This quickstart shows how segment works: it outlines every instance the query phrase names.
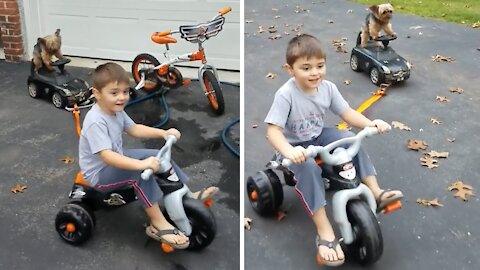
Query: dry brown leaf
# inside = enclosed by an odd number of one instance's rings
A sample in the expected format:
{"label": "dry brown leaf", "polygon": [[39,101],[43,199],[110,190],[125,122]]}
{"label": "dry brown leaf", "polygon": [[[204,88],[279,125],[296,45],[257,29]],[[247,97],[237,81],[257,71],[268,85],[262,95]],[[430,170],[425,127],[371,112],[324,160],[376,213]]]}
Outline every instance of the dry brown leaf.
{"label": "dry brown leaf", "polygon": [[436,100],[440,102],[449,102],[449,99],[445,96],[436,96]]}
{"label": "dry brown leaf", "polygon": [[252,229],[251,228],[252,219],[247,217],[245,217],[244,220],[244,228],[248,230]]}
{"label": "dry brown leaf", "polygon": [[430,121],[434,124],[438,124],[438,125],[442,124],[442,120],[441,122],[440,120],[433,118],[432,117]]}
{"label": "dry brown leaf", "polygon": [[439,162],[437,160],[430,157],[425,156],[420,158],[421,164],[423,166],[425,166],[431,169],[438,167],[439,166],[435,163]]}
{"label": "dry brown leaf", "polygon": [[269,72],[265,77],[267,78],[274,79],[278,76],[277,75],[276,73]]}
{"label": "dry brown leaf", "polygon": [[280,10],[276,8],[272,8],[272,11],[277,12]]}
{"label": "dry brown leaf", "polygon": [[477,22],[473,23],[471,27],[474,28],[480,28],[480,22]]}
{"label": "dry brown leaf", "polygon": [[447,138],[447,141],[453,143],[455,140],[455,138]]}
{"label": "dry brown leaf", "polygon": [[286,212],[279,210],[278,210],[276,214],[277,221],[281,221],[287,216]]}
{"label": "dry brown leaf", "polygon": [[276,33],[277,31],[278,30],[274,28],[270,28],[268,29],[269,33]]}
{"label": "dry brown leaf", "polygon": [[66,164],[69,164],[74,162],[76,160],[72,157],[68,156],[65,156],[60,159],[59,160]]}
{"label": "dry brown leaf", "polygon": [[343,83],[346,85],[350,85],[351,83],[351,81],[349,80],[345,80]]}
{"label": "dry brown leaf", "polygon": [[282,36],[279,34],[275,35],[268,38],[272,40],[280,39]]}
{"label": "dry brown leaf", "polygon": [[457,181],[451,184],[448,188],[449,191],[456,190],[456,191],[453,195],[455,196],[453,197],[458,197],[462,199],[464,201],[468,201],[470,195],[471,196],[475,196],[474,192],[473,194],[473,189],[471,185],[464,184],[462,181],[458,180]]}
{"label": "dry brown leaf", "polygon": [[245,20],[245,23],[251,23],[255,21],[252,20]]}
{"label": "dry brown leaf", "polygon": [[449,152],[438,152],[433,150],[425,154],[428,155],[432,158],[448,158],[449,154]]}
{"label": "dry brown leaf", "polygon": [[465,91],[461,88],[457,87],[451,87],[450,86],[449,91],[453,93],[463,94],[464,92]]}
{"label": "dry brown leaf", "polygon": [[265,30],[264,31],[263,26],[258,26],[258,29],[260,29],[256,32],[260,33],[263,33]]}
{"label": "dry brown leaf", "polygon": [[396,121],[392,121],[392,124],[393,128],[397,128],[401,130],[411,131],[411,128],[410,128],[406,125],[400,122]]}
{"label": "dry brown leaf", "polygon": [[257,128],[259,126],[257,124],[253,124],[252,127],[253,128]]}
{"label": "dry brown leaf", "polygon": [[428,145],[425,141],[419,140],[408,140],[407,143],[407,147],[410,149],[415,150],[417,151],[421,149],[421,150],[425,150],[426,149]]}
{"label": "dry brown leaf", "polygon": [[282,17],[280,15],[276,15],[275,17],[274,15],[274,19],[277,19]]}
{"label": "dry brown leaf", "polygon": [[432,59],[432,61],[437,62],[451,62],[455,61],[455,59],[451,57],[439,55],[438,54],[436,55],[431,57]]}
{"label": "dry brown leaf", "polygon": [[332,20],[328,20],[328,23],[333,24],[335,22]]}
{"label": "dry brown leaf", "polygon": [[28,186],[24,185],[18,183],[13,187],[11,188],[11,192],[14,193],[23,193],[24,190],[28,188],[26,187]]}
{"label": "dry brown leaf", "polygon": [[433,206],[444,207],[444,205],[439,202],[437,197],[431,200],[424,199],[418,198],[416,201],[417,203],[427,207],[429,206]]}
{"label": "dry brown leaf", "polygon": [[347,10],[347,13],[353,13],[353,11],[354,10],[351,9]]}

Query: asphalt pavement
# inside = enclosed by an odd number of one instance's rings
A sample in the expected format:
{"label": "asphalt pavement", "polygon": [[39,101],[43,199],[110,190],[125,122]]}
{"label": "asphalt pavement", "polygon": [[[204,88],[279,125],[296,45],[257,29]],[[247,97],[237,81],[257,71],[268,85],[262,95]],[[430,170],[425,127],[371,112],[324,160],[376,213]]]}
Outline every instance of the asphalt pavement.
{"label": "asphalt pavement", "polygon": [[[0,269],[181,269],[237,269],[239,264],[239,192],[239,160],[222,144],[221,133],[225,126],[239,117],[239,87],[229,84],[222,84],[226,107],[224,116],[216,116],[211,110],[198,82],[192,81],[189,85],[167,92],[166,97],[170,112],[170,118],[164,128],[176,127],[183,134],[173,149],[172,157],[186,172],[190,177],[189,187],[194,190],[216,184],[221,189],[211,209],[217,220],[217,235],[212,244],[200,252],[179,251],[169,254],[162,253],[159,243],[147,240],[143,225],[148,220],[137,202],[112,211],[96,211],[97,222],[92,238],[83,245],[76,247],[63,242],[54,229],[55,217],[60,208],[69,201],[68,197],[78,166],[78,142],[72,114],[64,110],[56,109],[47,98],[35,100],[29,97],[27,90],[27,80],[30,63],[11,64],[0,60],[0,232]],[[126,109],[135,122],[153,125],[160,122],[165,114],[158,99],[146,101]],[[158,140],[146,140],[132,139],[127,136],[124,141],[126,148],[160,148],[164,142]],[[240,134],[239,125],[233,125],[226,134],[226,139],[233,147],[238,149]],[[65,67],[73,75],[91,82],[90,77],[92,69],[72,67]],[[9,190],[17,184],[27,185],[25,192],[14,194]],[[60,161],[64,156],[75,157],[75,163],[65,164]],[[83,118],[88,110],[83,109],[81,113]]]}
{"label": "asphalt pavement", "polygon": [[[389,44],[402,56],[414,65],[410,79],[405,82],[388,88],[387,95],[371,106],[364,114],[371,119],[379,118],[388,122],[399,121],[410,127],[411,131],[394,129],[388,134],[367,139],[364,144],[377,169],[379,181],[382,187],[400,189],[405,195],[402,209],[389,215],[381,215],[379,219],[384,241],[384,253],[380,260],[367,269],[478,269],[480,254],[480,202],[478,197],[472,197],[466,202],[454,197],[447,187],[458,179],[471,185],[475,194],[480,188],[480,170],[477,163],[480,151],[476,145],[480,140],[479,102],[480,93],[478,73],[480,69],[480,31],[467,26],[395,13],[391,23],[399,38]],[[245,7],[245,180],[263,167],[272,156],[273,150],[265,138],[266,126],[263,122],[273,99],[274,93],[290,76],[282,70],[287,43],[298,32],[313,34],[320,39],[327,54],[327,79],[335,83],[352,108],[356,108],[378,88],[370,82],[367,73],[354,73],[348,63],[352,47],[367,13],[366,6],[344,1],[282,1],[274,0],[258,1],[246,0]],[[285,196],[282,209],[287,215],[282,221],[261,217],[254,212],[245,194],[245,215],[253,220],[251,230],[245,232],[245,269],[321,269],[316,263],[315,228],[292,188],[284,187]],[[438,168],[430,169],[420,165],[421,154],[432,150],[449,152],[448,158],[438,158]],[[428,144],[427,150],[416,152],[407,148],[408,139],[425,140]],[[415,202],[419,198],[429,200],[437,197],[444,207],[425,207]],[[338,269],[364,269],[348,256],[346,263]],[[346,37],[344,48],[348,53],[337,52],[332,42]],[[434,55],[453,57],[453,62],[432,62]],[[330,126],[339,123],[340,119],[329,113],[326,120]],[[449,87],[459,87],[465,91],[461,94],[449,92]],[[450,101],[442,103],[436,100],[436,96],[446,96]],[[277,29],[277,33],[268,33],[269,26]],[[278,74],[274,79],[265,77],[269,73]],[[440,125],[431,123],[432,118],[440,120]]]}

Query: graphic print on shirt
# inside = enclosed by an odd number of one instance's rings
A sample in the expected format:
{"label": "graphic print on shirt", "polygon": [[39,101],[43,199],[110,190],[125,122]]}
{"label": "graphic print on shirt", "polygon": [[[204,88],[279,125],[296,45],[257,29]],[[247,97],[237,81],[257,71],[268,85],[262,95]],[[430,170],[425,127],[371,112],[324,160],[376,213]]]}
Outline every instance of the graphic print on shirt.
{"label": "graphic print on shirt", "polygon": [[300,137],[310,134],[315,134],[315,130],[322,129],[323,125],[323,114],[320,112],[311,112],[307,115],[298,119],[293,119],[286,124],[286,128],[291,132],[295,134]]}

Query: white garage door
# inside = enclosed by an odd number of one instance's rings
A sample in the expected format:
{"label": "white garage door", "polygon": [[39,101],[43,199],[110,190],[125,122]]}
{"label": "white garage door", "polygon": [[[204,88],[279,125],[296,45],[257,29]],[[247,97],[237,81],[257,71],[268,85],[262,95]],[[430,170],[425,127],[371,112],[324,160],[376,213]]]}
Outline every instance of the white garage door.
{"label": "white garage door", "polygon": [[[233,10],[225,16],[226,20],[223,30],[216,36],[205,42],[204,46],[208,62],[218,68],[236,70],[240,70],[240,6],[239,1],[203,0],[176,0],[172,1],[160,0],[47,0],[24,0],[24,6],[28,46],[32,49],[38,37],[53,33],[57,28],[61,29],[63,41],[62,48],[64,54],[68,55],[117,60],[132,61],[137,54],[144,52],[152,54],[162,62],[165,46],[154,43],[150,40],[151,33],[158,31],[177,30],[180,25],[201,23],[209,20],[216,15],[218,11],[230,5]],[[170,52],[175,55],[196,51],[197,45],[186,41],[176,35],[178,43],[170,45]]]}

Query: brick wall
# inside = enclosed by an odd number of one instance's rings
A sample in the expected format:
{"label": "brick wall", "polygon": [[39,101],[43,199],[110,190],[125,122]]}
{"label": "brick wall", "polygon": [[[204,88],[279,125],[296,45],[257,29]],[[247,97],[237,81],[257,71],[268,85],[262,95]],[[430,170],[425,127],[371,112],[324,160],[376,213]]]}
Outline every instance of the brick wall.
{"label": "brick wall", "polygon": [[4,47],[5,57],[6,61],[11,62],[18,62],[22,60],[24,52],[20,18],[19,8],[17,0],[0,0],[0,21],[1,37]]}

